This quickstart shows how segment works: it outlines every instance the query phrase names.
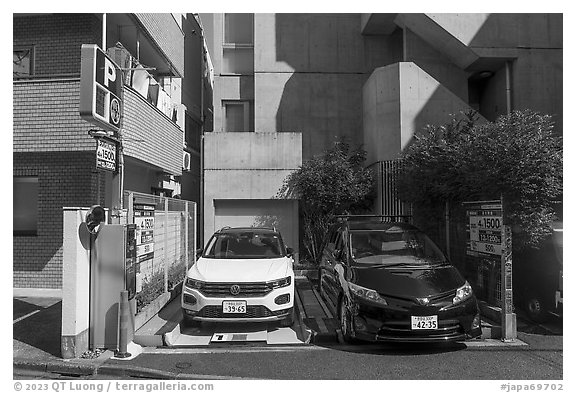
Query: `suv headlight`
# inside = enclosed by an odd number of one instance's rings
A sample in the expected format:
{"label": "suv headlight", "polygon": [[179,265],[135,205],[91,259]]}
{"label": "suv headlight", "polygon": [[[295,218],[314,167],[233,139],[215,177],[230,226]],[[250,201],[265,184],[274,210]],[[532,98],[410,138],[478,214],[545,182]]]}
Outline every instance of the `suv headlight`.
{"label": "suv headlight", "polygon": [[272,281],[267,283],[270,288],[275,289],[288,286],[291,284],[291,276],[290,276],[277,280]]}
{"label": "suv headlight", "polygon": [[388,304],[386,300],[382,297],[374,290],[363,287],[352,283],[348,283],[349,288],[354,295],[360,298],[364,299],[384,305]]}
{"label": "suv headlight", "polygon": [[185,284],[188,288],[195,289],[202,289],[205,283],[202,281],[197,280],[189,278],[185,280],[187,281],[186,282]]}
{"label": "suv headlight", "polygon": [[460,287],[456,290],[456,294],[454,298],[453,299],[453,304],[457,304],[462,302],[466,300],[471,297],[473,293],[472,288],[468,282],[466,281],[464,285]]}

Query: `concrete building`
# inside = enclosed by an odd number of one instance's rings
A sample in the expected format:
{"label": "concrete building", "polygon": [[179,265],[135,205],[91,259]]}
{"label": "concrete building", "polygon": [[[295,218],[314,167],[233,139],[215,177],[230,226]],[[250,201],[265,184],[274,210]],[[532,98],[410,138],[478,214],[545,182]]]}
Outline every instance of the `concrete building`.
{"label": "concrete building", "polygon": [[[286,228],[298,228],[295,202],[272,200],[286,174],[306,159],[329,148],[337,138],[347,137],[353,143],[363,144],[368,153],[368,166],[394,160],[425,125],[444,123],[451,115],[474,108],[488,121],[515,109],[530,109],[552,115],[558,132],[562,134],[562,14],[409,14],[212,14],[203,16],[208,45],[214,61],[215,82],[214,95],[214,133],[205,135],[205,190],[204,194],[205,236],[222,225],[255,223],[262,217],[281,214]],[[386,212],[386,196],[380,192],[375,211]],[[290,244],[297,247],[298,233],[289,233]]]}
{"label": "concrete building", "polygon": [[209,108],[202,100],[202,96],[211,97],[211,84],[204,72],[206,59],[203,37],[191,34],[193,30],[199,31],[199,23],[192,14],[13,14],[14,79],[13,84],[13,150],[14,208],[13,213],[14,235],[13,287],[15,295],[46,294],[58,295],[62,285],[62,255],[63,207],[86,207],[96,204],[111,208],[112,173],[96,169],[96,142],[88,133],[95,126],[81,118],[79,112],[81,53],[81,44],[96,44],[108,53],[123,70],[123,116],[124,190],[199,200],[200,156],[200,136]]}

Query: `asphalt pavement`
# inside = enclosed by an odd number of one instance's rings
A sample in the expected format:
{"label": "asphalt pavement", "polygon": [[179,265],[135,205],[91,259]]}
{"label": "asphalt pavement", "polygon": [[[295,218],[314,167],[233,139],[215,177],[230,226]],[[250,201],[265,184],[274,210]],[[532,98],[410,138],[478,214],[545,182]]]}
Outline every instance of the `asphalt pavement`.
{"label": "asphalt pavement", "polygon": [[[143,347],[142,353],[130,360],[119,360],[112,358],[113,352],[86,353],[84,359],[62,359],[60,354],[61,300],[52,298],[13,298],[13,375],[15,379],[72,378],[149,379],[338,379],[486,379],[549,379],[562,379],[563,351],[562,319],[554,319],[549,324],[540,325],[529,322],[519,315],[518,324],[518,340],[513,346],[496,339],[485,338],[465,344],[417,346],[372,344],[342,345],[338,343],[335,328],[324,308],[315,303],[310,296],[318,297],[313,286],[301,281],[298,289],[301,320],[316,332],[310,345],[257,345],[249,343],[193,348]],[[467,371],[462,374],[464,364]]]}

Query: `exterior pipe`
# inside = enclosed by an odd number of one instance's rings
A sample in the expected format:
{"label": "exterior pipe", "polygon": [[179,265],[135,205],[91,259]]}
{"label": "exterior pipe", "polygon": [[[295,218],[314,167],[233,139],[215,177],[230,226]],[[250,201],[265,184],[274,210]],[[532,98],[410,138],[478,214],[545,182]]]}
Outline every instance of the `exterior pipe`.
{"label": "exterior pipe", "polygon": [[506,90],[506,108],[507,114],[511,113],[512,109],[512,85],[511,81],[512,75],[511,76],[512,70],[511,71],[512,65],[511,61],[507,61],[505,65]]}

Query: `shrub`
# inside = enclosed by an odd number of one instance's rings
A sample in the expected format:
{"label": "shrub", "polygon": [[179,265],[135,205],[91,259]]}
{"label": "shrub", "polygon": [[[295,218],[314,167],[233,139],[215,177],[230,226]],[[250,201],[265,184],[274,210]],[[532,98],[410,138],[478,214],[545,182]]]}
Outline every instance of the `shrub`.
{"label": "shrub", "polygon": [[516,251],[536,246],[551,233],[550,223],[555,217],[553,208],[562,193],[562,138],[553,134],[553,123],[550,116],[524,110],[501,116],[494,122],[479,123],[475,113],[468,113],[461,119],[454,118],[446,124],[438,126],[428,126],[423,136],[416,136],[414,142],[402,155],[404,167],[398,183],[399,194],[402,199],[417,205],[419,211],[429,211],[431,216],[437,215],[447,201],[454,203],[474,200],[499,199],[502,195],[505,205],[505,218],[513,228],[514,234],[513,246]]}
{"label": "shrub", "polygon": [[303,222],[303,243],[305,251],[304,259],[308,259],[317,263],[327,239],[328,228],[335,215],[351,211],[364,209],[369,205],[368,201],[373,187],[373,179],[371,171],[363,166],[367,153],[359,147],[352,150],[347,142],[337,142],[333,147],[322,154],[306,161],[295,171],[288,175],[282,187],[277,196],[281,198],[297,199],[301,201],[301,214]]}

